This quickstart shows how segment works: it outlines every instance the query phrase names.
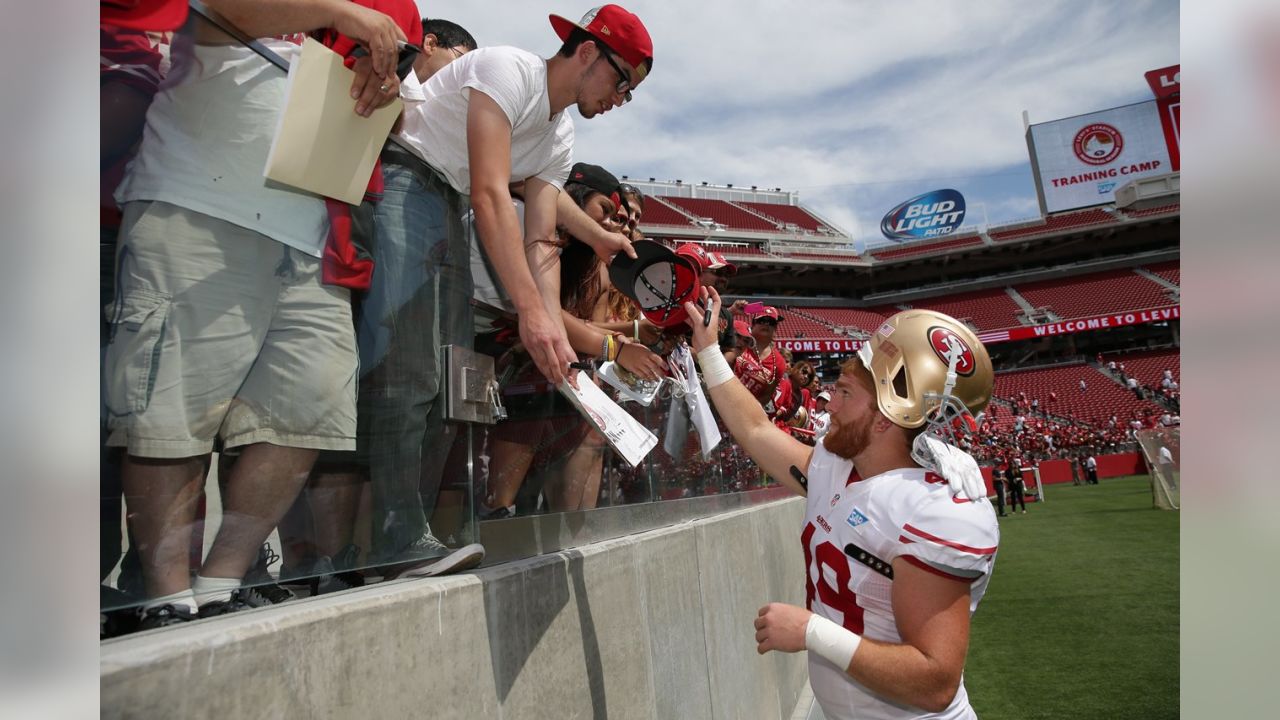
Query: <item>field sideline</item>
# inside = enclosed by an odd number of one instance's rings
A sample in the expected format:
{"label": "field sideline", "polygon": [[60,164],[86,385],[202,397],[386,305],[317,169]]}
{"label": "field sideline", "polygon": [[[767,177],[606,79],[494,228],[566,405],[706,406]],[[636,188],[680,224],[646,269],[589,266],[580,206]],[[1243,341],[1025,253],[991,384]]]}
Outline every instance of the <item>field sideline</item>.
{"label": "field sideline", "polygon": [[1179,512],[1154,510],[1146,475],[1103,480],[1099,486],[1050,485],[1046,490],[1048,502],[1028,504],[1028,513],[1001,518],[1001,542],[993,579],[973,622],[965,679],[972,705],[983,720],[1130,718],[1144,720],[1179,717]]}

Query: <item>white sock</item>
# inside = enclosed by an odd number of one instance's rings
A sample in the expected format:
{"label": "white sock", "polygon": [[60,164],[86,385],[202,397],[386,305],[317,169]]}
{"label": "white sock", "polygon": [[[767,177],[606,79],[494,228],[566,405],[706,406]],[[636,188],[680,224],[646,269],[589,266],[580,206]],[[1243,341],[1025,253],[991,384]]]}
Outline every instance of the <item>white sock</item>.
{"label": "white sock", "polygon": [[189,609],[193,613],[197,611],[197,604],[194,596],[192,590],[188,589],[167,595],[150,599],[145,602],[144,609],[158,608],[164,605],[172,605]]}
{"label": "white sock", "polygon": [[241,587],[241,580],[237,578],[213,578],[197,575],[194,580],[192,590],[197,604],[202,606],[214,602],[230,600],[233,591]]}

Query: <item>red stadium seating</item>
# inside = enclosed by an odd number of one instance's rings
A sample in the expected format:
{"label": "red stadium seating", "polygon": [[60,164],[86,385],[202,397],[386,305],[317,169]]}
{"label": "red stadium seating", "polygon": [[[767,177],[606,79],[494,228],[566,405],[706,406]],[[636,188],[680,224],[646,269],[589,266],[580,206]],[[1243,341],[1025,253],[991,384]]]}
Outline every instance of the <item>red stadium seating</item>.
{"label": "red stadium seating", "polygon": [[1035,307],[1046,306],[1063,319],[1070,319],[1167,306],[1173,304],[1164,287],[1127,269],[1014,286]]}
{"label": "red stadium seating", "polygon": [[1139,210],[1123,210],[1124,214],[1131,218],[1136,218],[1156,216],[1180,212],[1180,202],[1175,202],[1171,204]]}
{"label": "red stadium seating", "polygon": [[743,256],[752,257],[763,257],[769,255],[765,251],[757,247],[745,246],[716,246],[712,244],[707,244],[707,247],[723,254],[727,257],[739,257]]}
{"label": "red stadium seating", "polygon": [[809,232],[816,233],[822,230],[837,232],[811,215],[801,207],[781,204],[739,201],[735,204],[754,210],[776,220],[781,224],[786,223],[791,223]]}
{"label": "red stadium seating", "polygon": [[664,203],[665,198],[651,196],[646,199],[641,225],[650,225],[690,226],[694,223],[685,215]]}
{"label": "red stadium seating", "polygon": [[[1116,414],[1122,424],[1136,412],[1150,411],[1158,415],[1164,412],[1163,408],[1149,401],[1138,401],[1133,393],[1123,388],[1110,378],[1087,365],[1074,365],[1000,373],[996,374],[994,393],[1001,398],[1016,396],[1020,392],[1025,392],[1028,400],[1039,399],[1041,409],[1052,414],[1066,416],[1070,411],[1075,419],[1084,421],[1096,427],[1104,426],[1111,414]],[[1086,380],[1086,389],[1082,392],[1078,386],[1081,379]],[[1049,400],[1051,392],[1057,394],[1057,401]]]}
{"label": "red stadium seating", "polygon": [[841,255],[831,254],[809,253],[786,252],[781,254],[781,257],[803,260],[817,260],[828,261],[834,263],[859,263],[863,262],[859,256],[855,255]]}
{"label": "red stadium seating", "polygon": [[1014,240],[1036,235],[1052,233],[1095,225],[1108,224],[1118,222],[1116,217],[1104,210],[1097,208],[1084,211],[1050,217],[1041,222],[1008,230],[991,231],[990,235],[994,241],[1001,242]]}
{"label": "red stadium seating", "polygon": [[896,313],[899,308],[891,307],[865,309],[843,308],[808,307],[801,308],[802,312],[821,321],[830,326],[837,327],[852,327],[871,332],[878,328],[886,316]]}
{"label": "red stadium seating", "polygon": [[683,209],[696,217],[708,218],[729,228],[746,231],[775,233],[779,231],[778,225],[722,200],[666,196],[662,200]]}
{"label": "red stadium seating", "polygon": [[784,320],[779,324],[777,335],[778,339],[793,339],[797,338],[814,339],[824,339],[838,337],[830,326],[808,317],[801,313],[794,312],[791,308],[784,308],[780,310]]}
{"label": "red stadium seating", "polygon": [[1176,260],[1158,264],[1146,266],[1147,270],[1158,276],[1175,284],[1180,286],[1180,260]]}
{"label": "red stadium seating", "polygon": [[1133,353],[1106,355],[1103,360],[1121,362],[1125,364],[1127,372],[1143,384],[1159,390],[1164,370],[1171,370],[1174,380],[1181,385],[1180,372],[1180,350],[1158,350]]}
{"label": "red stadium seating", "polygon": [[965,235],[939,241],[921,242],[904,245],[880,248],[870,252],[871,256],[882,261],[932,253],[966,247],[982,245],[982,238],[977,235]]}
{"label": "red stadium seating", "polygon": [[961,320],[969,320],[980,330],[1000,329],[1018,326],[1021,309],[1002,287],[983,290],[912,302],[913,307],[936,310]]}

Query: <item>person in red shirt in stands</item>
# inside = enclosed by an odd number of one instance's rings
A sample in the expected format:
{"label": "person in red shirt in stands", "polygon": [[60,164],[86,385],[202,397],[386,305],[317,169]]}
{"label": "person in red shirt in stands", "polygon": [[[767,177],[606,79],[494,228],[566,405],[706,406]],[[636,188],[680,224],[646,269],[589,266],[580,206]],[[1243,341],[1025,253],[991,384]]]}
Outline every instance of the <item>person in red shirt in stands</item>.
{"label": "person in red shirt in stands", "polygon": [[774,338],[779,323],[784,319],[775,307],[766,306],[752,320],[751,334],[757,342],[755,352],[761,366],[765,370],[771,394],[786,375],[788,364],[782,353],[774,344]]}

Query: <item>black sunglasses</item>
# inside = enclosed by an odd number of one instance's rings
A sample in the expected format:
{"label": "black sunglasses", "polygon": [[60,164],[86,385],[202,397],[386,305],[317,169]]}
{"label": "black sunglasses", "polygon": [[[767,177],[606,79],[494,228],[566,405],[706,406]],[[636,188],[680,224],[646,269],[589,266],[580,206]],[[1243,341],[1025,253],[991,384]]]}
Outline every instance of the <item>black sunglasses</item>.
{"label": "black sunglasses", "polygon": [[619,81],[615,86],[615,92],[623,96],[623,104],[630,102],[632,98],[630,90],[631,86],[631,79],[613,59],[611,51],[606,48],[602,43],[596,43],[601,55],[615,71],[619,77]]}

